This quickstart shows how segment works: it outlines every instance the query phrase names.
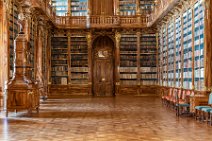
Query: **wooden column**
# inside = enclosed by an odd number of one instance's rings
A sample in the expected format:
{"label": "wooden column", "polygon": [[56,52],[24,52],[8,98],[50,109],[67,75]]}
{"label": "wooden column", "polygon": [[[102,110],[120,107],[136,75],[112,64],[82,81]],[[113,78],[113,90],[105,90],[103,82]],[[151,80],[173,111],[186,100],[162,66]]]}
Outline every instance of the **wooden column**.
{"label": "wooden column", "polygon": [[92,69],[93,71],[92,66],[92,35],[89,31],[89,33],[87,33],[87,37],[88,51],[88,85],[89,89],[88,93],[89,95],[93,95],[92,90],[93,85],[92,82]]}
{"label": "wooden column", "polygon": [[68,7],[67,16],[71,16],[71,0],[68,0]]}
{"label": "wooden column", "polygon": [[173,61],[174,65],[174,69],[173,67],[174,71],[174,75],[173,82],[173,87],[176,87],[176,16],[174,16],[174,21],[173,19],[174,25],[174,63]]}
{"label": "wooden column", "polygon": [[120,15],[119,0],[114,0],[115,2],[115,7],[114,5],[115,10],[113,11],[115,11],[115,15]]}
{"label": "wooden column", "polygon": [[166,62],[167,66],[166,70],[167,74],[167,80],[166,79],[167,82],[166,83],[168,88],[169,84],[169,80],[168,79],[169,79],[168,74],[169,67],[168,56],[169,55],[168,52],[169,49],[168,44],[168,23],[167,21],[165,25],[166,27],[166,43],[167,49],[166,56],[167,54]]}
{"label": "wooden column", "polygon": [[36,50],[37,59],[35,63],[36,64],[36,68],[37,70],[35,76],[36,74],[36,80],[38,83],[39,90],[41,97],[44,97],[44,91],[43,93],[44,85],[44,79],[42,71],[43,67],[42,65],[43,57],[44,57],[42,51],[43,51],[44,43],[43,38],[44,40],[44,27],[45,23],[44,22],[44,18],[42,17],[40,17],[38,23],[38,35],[37,46],[35,46]]}
{"label": "wooden column", "polygon": [[33,81],[30,79],[29,74],[30,63],[28,58],[29,46],[27,39],[27,35],[25,35],[23,31],[26,31],[27,26],[23,26],[26,25],[28,21],[27,20],[27,19],[22,12],[19,17],[19,21],[21,32],[20,32],[15,40],[15,46],[14,48],[15,56],[13,61],[14,65],[14,72],[12,78],[9,82],[6,89],[6,108],[6,116],[8,115],[8,111],[11,110],[22,110],[27,109],[30,114],[32,109],[37,109],[38,112],[39,104],[39,96],[37,92],[37,88]]}
{"label": "wooden column", "polygon": [[136,0],[136,15],[141,15],[140,6],[140,0]]}
{"label": "wooden column", "polygon": [[183,44],[184,40],[183,35],[184,34],[183,23],[184,22],[183,18],[183,14],[181,14],[181,78],[180,83],[181,83],[180,87],[183,88],[183,71],[184,65],[183,67],[184,63],[183,65],[184,55],[183,56],[184,52],[184,50],[183,52],[184,48]]}
{"label": "wooden column", "polygon": [[204,36],[205,34],[204,43],[204,49],[205,65],[204,63],[205,69],[205,84],[206,90],[212,90],[212,59],[212,0],[205,0],[203,6],[204,4],[205,10],[205,18],[204,16],[205,23]]}
{"label": "wooden column", "polygon": [[47,82],[48,80],[47,85],[48,85],[47,92],[47,96],[49,92],[49,85],[51,85],[51,31],[52,27],[50,26],[49,25],[48,30],[47,45],[47,50],[46,48],[47,52],[47,55],[46,53],[47,59],[46,61],[47,65],[46,63],[47,67],[47,71],[46,69],[47,73]]}
{"label": "wooden column", "polygon": [[159,42],[158,33],[156,33],[156,61],[157,75],[157,86],[159,83],[159,71],[160,73],[159,68]]}
{"label": "wooden column", "polygon": [[138,96],[140,93],[140,89],[141,81],[140,82],[141,77],[140,70],[141,72],[140,67],[141,67],[140,64],[140,45],[141,39],[140,41],[141,33],[139,32],[135,33],[137,34],[137,85],[138,89],[137,92]]}
{"label": "wooden column", "polygon": [[[0,1],[0,48],[1,46],[0,50],[0,54],[1,54],[5,53],[3,51],[3,45],[4,47],[3,40],[3,1]],[[2,83],[3,85],[2,77],[3,77],[2,73],[3,63],[2,59],[3,55],[1,55],[0,58],[0,69],[1,67],[0,72],[0,111],[3,103],[2,89],[3,87]]]}
{"label": "wooden column", "polygon": [[194,34],[195,30],[194,32],[195,28],[194,27],[194,8],[192,8],[192,90],[196,89],[195,88],[195,84],[193,83],[195,83],[194,78],[195,80],[195,71],[194,67],[195,63],[195,52],[194,54],[195,50],[194,43],[194,38],[195,38]]}
{"label": "wooden column", "polygon": [[[163,75],[164,70],[163,63],[163,49],[162,50],[162,58],[161,56],[162,60],[162,66],[161,71],[162,69],[162,75],[161,77],[162,81],[162,86],[164,86],[164,81],[163,77],[164,73]],[[161,37],[160,37],[162,40],[161,48],[163,48],[163,45],[164,47],[163,41],[164,43],[163,38],[163,25],[162,25],[160,30],[161,34]]]}
{"label": "wooden column", "polygon": [[68,39],[68,57],[67,55],[68,59],[67,57],[68,63],[68,84],[71,84],[71,35],[69,32],[67,37]]}
{"label": "wooden column", "polygon": [[120,45],[121,35],[118,31],[117,33],[116,31],[115,36],[116,41],[115,46],[116,44],[115,53],[115,60],[116,58],[115,63],[115,67],[116,65],[115,70],[115,89],[116,87],[115,95],[118,95],[119,94],[120,80]]}
{"label": "wooden column", "polygon": [[89,16],[92,15],[92,1],[94,0],[88,0],[88,7],[87,11],[88,9],[88,14]]}

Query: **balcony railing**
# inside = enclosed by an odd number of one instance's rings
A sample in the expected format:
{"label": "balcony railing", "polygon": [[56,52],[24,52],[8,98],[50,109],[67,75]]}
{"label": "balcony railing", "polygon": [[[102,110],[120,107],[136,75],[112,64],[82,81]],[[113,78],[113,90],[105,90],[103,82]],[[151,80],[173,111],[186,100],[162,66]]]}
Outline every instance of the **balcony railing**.
{"label": "balcony railing", "polygon": [[109,28],[124,27],[133,27],[131,28],[137,27],[135,28],[149,27],[151,26],[166,13],[169,11],[170,7],[174,6],[177,2],[182,1],[180,0],[164,0],[159,4],[157,6],[153,12],[149,15],[126,16],[98,16],[57,16],[51,6],[46,1],[40,0],[31,0],[32,4],[32,6],[42,10],[50,20],[54,23],[56,27],[63,28],[104,28],[111,27]]}
{"label": "balcony railing", "polygon": [[105,28],[110,27],[108,28],[125,27],[127,26],[132,27],[146,27],[148,22],[148,20],[147,16],[108,16],[69,16],[56,16],[55,20],[55,24],[57,27],[72,28]]}

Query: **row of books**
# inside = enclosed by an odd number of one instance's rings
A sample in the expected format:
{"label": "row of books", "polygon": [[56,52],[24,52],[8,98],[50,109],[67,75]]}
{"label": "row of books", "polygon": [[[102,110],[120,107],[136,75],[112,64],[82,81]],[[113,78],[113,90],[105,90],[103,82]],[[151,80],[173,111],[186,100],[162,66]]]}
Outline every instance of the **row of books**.
{"label": "row of books", "polygon": [[144,79],[157,79],[157,74],[141,74],[141,78]]}
{"label": "row of books", "polygon": [[88,73],[71,73],[71,79],[88,79]]}
{"label": "row of books", "polygon": [[80,61],[74,61],[76,62],[71,62],[71,66],[74,67],[88,67],[88,62],[82,61],[84,62]]}
{"label": "row of books", "polygon": [[140,70],[142,72],[154,72],[152,73],[157,72],[157,68],[155,67],[141,67]]}
{"label": "row of books", "polygon": [[132,54],[134,55],[120,55],[120,59],[121,61],[130,60],[136,61],[137,59],[137,54]]}
{"label": "row of books", "polygon": [[157,80],[143,80],[142,83],[142,85],[157,85]]}
{"label": "row of books", "polygon": [[120,74],[120,79],[137,79],[137,74]]}
{"label": "row of books", "polygon": [[66,71],[54,71],[50,74],[53,76],[67,76],[68,74],[68,72]]}
{"label": "row of books", "polygon": [[120,5],[122,5],[135,4],[136,2],[136,0],[119,0]]}
{"label": "row of books", "polygon": [[194,71],[195,78],[204,78],[204,68],[202,68],[200,69]]}
{"label": "row of books", "polygon": [[60,55],[56,54],[57,55],[52,55],[51,59],[54,60],[62,60],[66,59],[67,61],[67,55],[61,54]]}
{"label": "row of books", "polygon": [[67,64],[67,60],[52,60],[52,65],[63,64]]}
{"label": "row of books", "polygon": [[141,67],[151,67],[149,66],[154,67],[156,66],[156,61],[145,61],[147,62],[142,62],[140,63]]}
{"label": "row of books", "polygon": [[[78,61],[82,60],[81,61],[88,60],[88,56],[86,55],[76,54],[72,54],[71,57],[71,59],[75,61],[76,60],[80,60]],[[86,61],[86,62],[87,62],[88,61]]]}
{"label": "row of books", "polygon": [[53,68],[52,66],[52,71],[68,71],[68,66],[54,66]]}
{"label": "row of books", "polygon": [[120,79],[121,85],[137,85],[137,81],[133,80],[128,80]]}
{"label": "row of books", "polygon": [[71,72],[88,72],[88,67],[71,67]]}
{"label": "row of books", "polygon": [[123,61],[125,62],[121,61],[120,64],[121,67],[136,67],[137,66],[137,62],[133,61]]}
{"label": "row of books", "polygon": [[68,78],[66,77],[52,77],[52,84],[58,84],[67,85],[68,81]]}
{"label": "row of books", "polygon": [[120,72],[137,72],[138,70],[138,68],[136,67],[121,67],[120,70]]}
{"label": "row of books", "polygon": [[137,51],[137,46],[130,44],[121,44],[120,49],[120,51]]}
{"label": "row of books", "polygon": [[120,11],[120,15],[124,15],[122,16],[129,15],[135,15],[136,13],[136,11]]}

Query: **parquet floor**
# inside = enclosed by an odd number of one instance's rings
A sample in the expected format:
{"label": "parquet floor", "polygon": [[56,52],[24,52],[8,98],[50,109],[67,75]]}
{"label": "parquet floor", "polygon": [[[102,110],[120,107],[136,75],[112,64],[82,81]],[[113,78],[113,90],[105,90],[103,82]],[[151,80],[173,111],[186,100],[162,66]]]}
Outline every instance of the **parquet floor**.
{"label": "parquet floor", "polygon": [[39,114],[33,113],[31,117],[27,116],[24,111],[15,115],[14,113],[10,113],[7,119],[0,117],[0,141],[208,141],[212,140],[212,127],[196,121],[192,118],[188,117],[184,117],[176,118],[175,112],[162,106],[159,97],[147,97],[125,96],[118,96],[116,97],[92,98],[88,97],[67,99],[50,99],[42,103],[41,105]]}

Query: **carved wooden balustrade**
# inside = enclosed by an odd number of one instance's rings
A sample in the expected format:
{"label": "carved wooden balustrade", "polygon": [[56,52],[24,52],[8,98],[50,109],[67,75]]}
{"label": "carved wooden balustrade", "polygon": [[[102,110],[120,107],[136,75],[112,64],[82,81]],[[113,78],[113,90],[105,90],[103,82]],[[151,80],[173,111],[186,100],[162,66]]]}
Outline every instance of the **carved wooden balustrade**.
{"label": "carved wooden balustrade", "polygon": [[136,27],[137,28],[150,27],[159,20],[165,15],[178,3],[186,0],[160,0],[159,2],[152,13],[148,15],[125,16],[116,16],[118,15],[112,16],[86,16],[88,17],[82,16],[57,16],[51,6],[49,5],[48,0],[45,1],[41,0],[31,0],[32,6],[37,8],[46,13],[46,16],[54,23],[56,27],[63,28],[105,28],[109,27],[113,28],[118,27],[127,27],[132,28]]}
{"label": "carved wooden balustrade", "polygon": [[105,28],[110,27],[108,28],[125,27],[146,27],[148,22],[148,18],[145,16],[86,16],[88,17],[82,16],[56,16],[55,21],[55,25],[60,28]]}

